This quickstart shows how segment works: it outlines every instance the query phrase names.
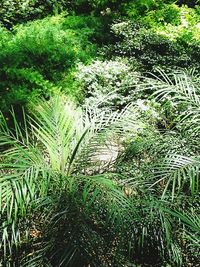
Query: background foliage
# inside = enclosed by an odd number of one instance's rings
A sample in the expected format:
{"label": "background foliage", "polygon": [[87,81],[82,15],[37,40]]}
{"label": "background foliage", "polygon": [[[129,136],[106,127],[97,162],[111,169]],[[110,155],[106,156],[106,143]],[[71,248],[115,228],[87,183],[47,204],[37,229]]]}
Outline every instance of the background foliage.
{"label": "background foliage", "polygon": [[31,0],[27,1],[3,0],[0,5],[0,106],[1,111],[0,124],[0,265],[7,267],[21,266],[26,267],[38,266],[43,267],[65,266],[74,267],[106,267],[110,266],[123,267],[135,267],[148,266],[167,267],[178,266],[182,267],[199,266],[200,236],[199,174],[200,166],[199,150],[200,92],[199,63],[200,43],[199,20],[200,16],[199,1],[177,1],[145,0],[139,1],[107,0],[49,1]]}
{"label": "background foliage", "polygon": [[[0,75],[1,79],[0,84],[1,109],[7,111],[12,105],[25,103],[39,95],[47,97],[54,91],[62,88],[62,80],[68,76],[70,81],[70,73],[78,62],[89,62],[92,57],[96,55],[96,46],[94,43],[99,37],[101,30],[101,25],[98,19],[92,17],[62,16],[56,16],[32,22],[25,25],[16,26],[13,33],[1,28],[1,39],[0,43],[1,49],[0,55],[1,67]],[[75,95],[75,92],[69,91],[68,94]]]}

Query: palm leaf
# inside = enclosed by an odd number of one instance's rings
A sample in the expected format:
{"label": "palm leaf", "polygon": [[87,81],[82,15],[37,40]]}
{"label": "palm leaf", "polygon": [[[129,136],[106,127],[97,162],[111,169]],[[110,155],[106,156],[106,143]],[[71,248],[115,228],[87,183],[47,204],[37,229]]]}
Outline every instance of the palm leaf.
{"label": "palm leaf", "polygon": [[170,187],[171,189],[171,195],[172,201],[175,197],[175,194],[181,193],[179,192],[184,189],[183,188],[185,184],[189,185],[190,192],[192,196],[194,196],[198,194],[199,190],[199,173],[200,163],[198,158],[194,158],[173,154],[165,157],[164,161],[160,164],[156,166],[155,167],[153,171],[153,177],[159,179],[149,187],[151,187],[156,186],[154,185],[164,183],[164,189],[162,194],[162,198],[164,198]]}
{"label": "palm leaf", "polygon": [[[94,107],[83,110],[79,108],[62,96],[58,96],[47,102],[43,101],[39,103],[32,116],[28,119],[24,114],[24,121],[21,126],[17,121],[13,112],[13,121],[14,125],[13,129],[9,129],[4,119],[0,128],[0,145],[3,151],[0,158],[0,166],[1,170],[0,183],[1,222],[0,231],[1,235],[0,240],[0,244],[5,257],[12,254],[12,249],[14,245],[16,249],[21,243],[20,234],[20,223],[28,217],[35,206],[44,198],[49,194],[55,192],[58,196],[62,195],[62,191],[71,186],[71,190],[75,192],[84,186],[84,193],[82,201],[89,210],[94,203],[105,206],[108,205],[109,221],[116,222],[122,221],[123,215],[127,205],[129,205],[124,195],[117,189],[115,184],[108,179],[99,176],[93,177],[82,176],[78,178],[78,169],[81,171],[84,166],[90,162],[93,156],[102,153],[102,145],[106,140],[116,138],[123,141],[122,139],[125,133],[134,131],[135,119],[131,119],[132,115],[131,106],[120,112],[112,112],[106,109],[100,113],[99,110]],[[76,174],[73,178],[72,173]]]}
{"label": "palm leaf", "polygon": [[199,132],[200,112],[200,103],[199,86],[199,82],[195,81],[193,77],[191,78],[186,72],[182,72],[178,74],[173,72],[171,75],[168,75],[161,70],[158,70],[160,75],[159,78],[155,76],[156,80],[152,79],[146,79],[147,85],[150,88],[154,90],[152,96],[156,99],[162,102],[167,101],[171,101],[176,107],[179,111],[179,114],[177,118],[178,123],[185,127],[186,130],[192,129],[194,133]]}

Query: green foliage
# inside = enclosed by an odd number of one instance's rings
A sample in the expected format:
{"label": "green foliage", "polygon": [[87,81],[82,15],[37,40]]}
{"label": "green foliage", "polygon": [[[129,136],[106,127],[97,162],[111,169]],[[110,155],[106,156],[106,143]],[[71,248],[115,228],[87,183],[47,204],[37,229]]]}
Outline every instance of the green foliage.
{"label": "green foliage", "polygon": [[[19,47],[19,53],[24,54],[20,56],[21,64],[23,59],[26,65],[31,66],[35,65],[42,74],[50,80],[61,79],[58,75],[59,71],[61,74],[79,61],[88,62],[90,55],[95,55],[95,46],[91,46],[89,38],[94,34],[95,22],[92,18],[76,17],[69,17],[65,18],[61,16],[57,16],[34,22],[30,23],[25,26],[18,26],[11,46],[14,45],[17,50]],[[54,75],[55,71],[57,71],[56,78]],[[89,28],[91,24],[93,24],[93,28]]]}
{"label": "green foliage", "polygon": [[[94,13],[99,15],[115,17],[116,14],[130,17],[138,20],[138,18],[145,17],[145,15],[153,20],[162,21],[166,20],[166,22],[174,20],[177,20],[177,13],[176,13],[178,6],[176,7],[173,0],[167,0],[163,1],[159,0],[137,0],[133,1],[115,0],[72,0],[68,1],[60,0],[26,0],[28,1],[20,0],[2,0],[0,4],[0,22],[7,27],[10,28],[19,23],[25,22],[31,20],[39,19],[43,18],[48,15],[53,15],[58,14],[64,11],[69,11],[70,13],[83,14],[87,14]],[[180,6],[186,4],[191,7],[193,7],[200,2],[198,0],[194,1],[180,0],[175,3]],[[152,16],[155,15],[155,18]]]}
{"label": "green foliage", "polygon": [[68,11],[73,14],[86,14],[95,13],[99,15],[103,12],[103,14],[111,15],[110,7],[114,11],[119,11],[120,4],[124,1],[118,0],[110,0],[112,1],[104,0],[72,0],[68,1],[62,0],[26,0],[28,1],[20,0],[2,0],[0,4],[0,22],[5,26],[10,29],[15,25],[19,23],[23,23],[31,20],[40,19],[45,17],[49,15],[55,15],[59,14],[64,11],[64,12]]}
{"label": "green foliage", "polygon": [[144,24],[151,28],[152,32],[153,32],[161,36],[167,37],[171,41],[178,43],[180,47],[179,46],[180,53],[182,49],[187,48],[189,54],[191,50],[195,50],[195,46],[199,45],[199,7],[193,8],[189,8],[186,6],[182,6],[180,7],[174,4],[168,5],[170,4],[164,4],[161,9],[157,10],[157,9],[149,11],[145,15],[140,17],[135,20]]}
{"label": "green foliage", "polygon": [[66,4],[65,1],[61,0],[56,1],[54,0],[26,0],[28,1],[20,0],[2,0],[0,4],[0,22],[4,25],[9,28],[13,28],[13,25],[31,20],[42,18],[48,15],[55,14],[61,11],[65,8],[66,8]]}
{"label": "green foliage", "polygon": [[[178,20],[174,19],[170,20],[172,21],[168,21],[163,17],[163,21],[159,23],[159,22],[155,20],[157,12],[159,15],[159,11],[155,12],[154,16],[149,16],[150,13],[145,17],[142,20],[149,25],[153,27],[154,31],[161,35],[165,36],[171,40],[177,41],[181,44],[186,46],[187,45],[192,45],[194,46],[199,44],[199,14],[198,7],[194,9],[190,8],[186,6],[180,7],[178,9],[178,7],[174,5],[175,9],[174,8],[174,13],[176,13],[179,18]],[[171,16],[172,15],[174,14],[170,12]],[[192,46],[191,49],[195,49]]]}
{"label": "green foliage", "polygon": [[[165,202],[166,212],[174,217],[172,222],[169,227],[175,230],[174,235],[175,239],[178,240],[178,248],[175,244],[174,259],[179,254],[178,258],[181,260],[181,255],[186,254],[187,256],[182,258],[183,262],[176,263],[182,266],[186,266],[190,263],[195,265],[196,259],[192,255],[198,255],[199,251],[199,237],[198,233],[199,229],[199,202],[198,198],[199,192],[199,169],[200,165],[199,158],[199,89],[199,81],[198,76],[192,76],[182,72],[170,76],[160,71],[160,76],[156,78],[145,78],[141,87],[144,91],[146,81],[146,91],[153,90],[153,101],[160,101],[161,105],[157,111],[159,115],[157,122],[153,124],[133,139],[120,162],[118,164],[118,171],[122,174],[127,176],[123,183],[127,186],[129,192],[137,193],[141,189],[145,195],[152,195],[157,198],[173,203],[173,207]],[[141,114],[140,118],[146,119],[149,123],[149,118]],[[177,230],[175,225],[178,221]],[[172,220],[170,218],[166,225]],[[146,218],[147,223],[150,218]],[[142,100],[144,104],[146,100]]]}
{"label": "green foliage", "polygon": [[74,1],[72,0],[71,3],[73,7],[73,5],[76,6],[83,7],[83,5],[89,6],[90,8],[93,7],[93,8],[98,10],[99,8],[103,9],[102,8],[108,7],[113,4],[122,2],[123,1],[115,0],[110,0],[112,1],[106,0],[82,0]]}
{"label": "green foliage", "polygon": [[149,11],[146,15],[146,16],[140,18],[141,21],[153,27],[160,24],[162,25],[164,24],[179,25],[181,21],[181,10],[177,5],[173,4],[169,5],[170,4],[164,4],[161,9]]}
{"label": "green foliage", "polygon": [[123,20],[112,25],[112,30],[118,41],[115,45],[114,50],[111,49],[110,54],[120,56],[126,56],[135,62],[135,59],[142,65],[144,70],[153,71],[154,68],[159,66],[164,69],[191,68],[199,68],[198,60],[199,54],[199,38],[200,34],[199,29],[199,7],[193,8],[189,8],[186,6],[179,6],[173,3],[168,3],[156,1],[149,1],[145,6],[143,14],[137,8],[138,3],[134,1],[133,6],[130,10],[133,14],[129,14],[131,21]]}
{"label": "green foliage", "polygon": [[[172,113],[169,112],[168,115],[173,113],[176,115],[173,117],[168,117],[171,122],[174,120],[173,124],[178,128],[185,134],[189,133],[191,135],[195,135],[199,133],[199,126],[198,124],[200,119],[199,116],[199,105],[200,101],[199,82],[200,82],[199,77],[194,75],[193,77],[188,75],[187,73],[181,72],[177,74],[168,75],[163,72],[160,72],[162,78],[154,84],[154,88],[156,88],[156,92],[153,94],[157,100],[161,101],[167,111],[168,108],[172,110]],[[148,78],[146,83],[149,83]]]}
{"label": "green foliage", "polygon": [[104,61],[97,60],[86,66],[82,64],[78,65],[76,77],[77,81],[84,90],[86,98],[85,102],[96,104],[100,107],[110,107],[113,109],[117,109],[121,108],[131,102],[136,98],[137,92],[136,88],[139,79],[138,78],[139,74],[124,60],[118,59],[114,59],[116,60]]}
{"label": "green foliage", "polygon": [[155,12],[159,12],[164,9],[170,7],[173,2],[174,4],[174,1],[172,0],[164,0],[166,1],[158,0],[137,0],[135,1],[127,1],[124,3],[122,3],[122,7],[121,7],[124,13],[129,17],[137,20],[143,17],[150,12],[150,13]]}
{"label": "green foliage", "polygon": [[[7,111],[11,104],[20,107],[22,103],[28,104],[32,111],[29,117],[22,111],[19,123],[14,111],[9,117],[0,116],[0,265],[7,267],[20,266],[26,267],[49,266],[89,266],[93,267],[126,266],[195,266],[198,259],[200,245],[199,226],[199,180],[200,160],[199,156],[200,80],[198,75],[200,50],[199,45],[199,7],[191,8],[184,5],[187,1],[164,1],[156,0],[116,1],[99,0],[57,1],[13,1],[1,3],[0,19],[5,26],[13,28],[10,32],[0,27],[0,103],[2,111]],[[58,15],[12,27],[16,23],[42,17],[47,14],[58,13],[67,9],[74,14],[92,14],[97,16]],[[82,107],[78,107],[64,96],[57,93],[61,91],[83,103]],[[101,59],[94,59],[97,54],[97,48],[103,44],[110,44],[100,51]],[[107,31],[112,18],[118,18],[111,27],[113,36]],[[119,18],[120,15],[129,17],[130,20]],[[183,71],[184,67],[197,69]],[[190,1],[190,6],[195,5],[196,1]],[[43,95],[42,101],[37,100]]]}
{"label": "green foliage", "polygon": [[[129,206],[129,202],[118,184],[108,175],[96,175],[94,174],[107,169],[107,161],[103,160],[103,164],[97,159],[102,153],[103,146],[106,141],[121,138],[131,131],[135,124],[135,120],[130,117],[132,113],[128,108],[120,112],[113,112],[106,110],[100,113],[95,107],[88,107],[86,111],[76,107],[72,102],[67,101],[65,97],[58,96],[47,102],[41,101],[34,111],[34,117],[28,121],[24,115],[24,128],[20,127],[14,115],[14,129],[9,129],[6,123],[2,118],[0,139],[2,148],[8,147],[1,155],[1,175],[0,179],[1,193],[1,222],[0,229],[1,261],[8,263],[9,256],[18,265],[20,258],[13,256],[13,251],[19,252],[27,244],[33,242],[34,231],[40,236],[36,230],[39,226],[43,240],[44,252],[42,247],[42,259],[47,258],[51,262],[57,260],[61,265],[73,260],[75,256],[73,247],[80,257],[85,256],[93,261],[103,261],[100,257],[101,253],[97,254],[97,258],[91,258],[94,252],[95,239],[88,239],[92,233],[101,239],[102,237],[98,232],[109,225],[113,231],[113,242],[119,230],[123,224],[125,216],[130,216],[129,211],[124,208]],[[119,235],[118,246],[123,235]],[[66,217],[69,209],[72,215]],[[40,225],[38,219],[39,217],[44,225]],[[24,235],[24,224],[26,228],[26,235]],[[47,230],[55,233],[49,235]],[[60,244],[60,234],[62,234],[62,240]],[[87,239],[88,245],[84,246]],[[85,241],[84,235],[88,235]],[[72,256],[69,247],[73,251]],[[79,217],[74,217],[75,213]],[[46,230],[47,221],[49,222]],[[52,255],[51,250],[55,251]],[[59,233],[59,230],[65,231]],[[32,248],[27,246],[28,250]]]}
{"label": "green foliage", "polygon": [[4,72],[2,76],[9,80],[2,81],[1,84],[1,108],[2,111],[8,111],[11,105],[15,106],[29,103],[41,95],[47,98],[57,90],[58,90],[52,83],[47,80],[37,71],[33,69],[29,68],[22,68],[18,69],[13,68],[9,69],[4,69]]}
{"label": "green foliage", "polygon": [[[122,110],[113,112],[107,107],[93,107],[91,102],[82,109],[76,107],[64,97],[56,97],[47,102],[40,102],[33,112],[34,116],[30,121],[24,120],[25,128],[21,128],[14,117],[14,129],[10,130],[2,120],[1,145],[5,147],[1,157],[2,174],[1,178],[3,211],[2,242],[7,256],[15,250],[17,251],[16,261],[24,266],[42,266],[46,264],[65,266],[76,264],[81,267],[80,262],[94,266],[125,266],[129,264],[155,265],[172,264],[179,266],[187,266],[190,262],[189,256],[184,257],[185,251],[196,254],[199,248],[199,235],[195,236],[199,223],[199,208],[192,205],[197,201],[199,192],[199,181],[198,132],[190,133],[198,124],[196,117],[198,110],[189,117],[184,116],[197,98],[194,87],[199,80],[194,77],[186,80],[185,75],[181,73],[170,80],[166,74],[156,80],[143,77],[142,90],[155,92],[162,105],[152,101],[138,99],[135,104]],[[99,86],[108,81],[103,70],[107,65],[107,75],[115,74],[114,79],[123,79],[124,75],[121,66],[112,61],[110,66],[108,62],[95,62],[85,69],[86,82],[93,82],[101,77]],[[167,120],[172,120],[164,113],[166,100],[172,102],[180,117],[172,131],[168,126]],[[118,152],[112,164],[103,159],[112,143],[117,142]],[[19,240],[18,231],[24,235],[22,224],[26,224],[27,236]],[[29,256],[21,261],[20,250],[24,251],[25,246]],[[191,128],[183,133],[180,129],[186,124]],[[25,219],[31,217],[31,226]],[[163,123],[162,130],[158,123]],[[34,255],[31,251],[34,246]],[[116,170],[115,174],[110,172]]]}
{"label": "green foliage", "polygon": [[[61,80],[67,76],[74,67],[77,62],[88,62],[96,53],[96,45],[91,43],[99,36],[101,22],[92,17],[64,16],[54,16],[42,20],[38,20],[28,24],[15,27],[14,33],[10,33],[5,30],[1,29],[0,54],[1,71],[0,72],[0,84],[1,110],[5,111],[9,109],[11,104],[14,105],[28,102],[32,98],[42,95],[48,97],[58,87],[63,88]],[[77,94],[67,91],[75,96]]]}
{"label": "green foliage", "polygon": [[[146,26],[142,26],[129,21],[125,21],[113,25],[112,30],[119,40],[109,52],[115,55],[126,57],[133,61],[133,67],[136,59],[138,64],[141,65],[143,70],[151,71],[152,73],[156,67],[160,67],[166,70],[191,67],[195,68],[199,68],[197,57],[199,50],[197,46],[193,42],[193,45],[186,41],[183,44],[183,40],[178,38],[174,41],[160,31],[156,32],[155,30],[150,28]],[[187,38],[191,39],[189,36]]]}

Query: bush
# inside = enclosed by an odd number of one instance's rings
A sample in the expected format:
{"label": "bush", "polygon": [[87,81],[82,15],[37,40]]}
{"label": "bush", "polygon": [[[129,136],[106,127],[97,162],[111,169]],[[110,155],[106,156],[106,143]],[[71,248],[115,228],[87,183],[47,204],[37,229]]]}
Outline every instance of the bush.
{"label": "bush", "polygon": [[[154,67],[158,66],[166,69],[189,68],[195,68],[199,69],[199,64],[197,58],[199,57],[200,33],[199,19],[200,15],[199,7],[191,8],[183,5],[179,6],[169,1],[164,2],[162,1],[141,1],[140,5],[136,0],[135,2],[125,5],[127,9],[126,12],[131,19],[130,23],[127,21],[115,23],[112,27],[112,29],[119,42],[115,47],[115,51],[117,56],[121,55],[126,56],[132,59],[137,59],[143,66],[144,70],[152,71]],[[110,54],[113,54],[112,49]]]}
{"label": "bush", "polygon": [[141,21],[153,27],[156,25],[170,24],[175,25],[179,25],[181,22],[181,10],[177,5],[173,4],[164,4],[160,9],[156,10],[152,10],[147,13],[146,14],[146,15],[138,19]]}
{"label": "bush", "polygon": [[[112,30],[117,38],[118,36],[118,41],[110,51],[111,55],[121,56],[129,58],[130,62],[137,60],[141,64],[144,71],[154,71],[155,68],[160,67],[166,70],[168,70],[180,68],[195,67],[199,68],[197,57],[193,57],[193,51],[198,51],[195,46],[195,44],[191,45],[189,42],[183,41],[183,38],[170,39],[169,36],[165,36],[160,30],[160,32],[143,25],[136,23],[127,21],[123,22],[117,23],[112,26]],[[186,35],[185,38],[186,41]]]}
{"label": "bush", "polygon": [[[124,1],[120,0],[72,0],[68,1],[62,0],[26,0],[28,1],[20,0],[2,0],[0,4],[0,22],[8,28],[10,29],[15,25],[19,23],[26,22],[30,20],[39,19],[43,18],[48,15],[53,15],[58,14],[64,11],[68,11],[72,13],[81,14],[86,14],[95,13],[99,15],[106,13],[109,15],[111,11],[119,11],[121,4]],[[106,9],[111,7],[111,10]]]}
{"label": "bush", "polygon": [[[49,17],[42,20],[38,20],[27,24],[15,27],[13,34],[1,28],[0,55],[0,62],[1,66],[0,75],[0,104],[2,110],[8,110],[11,104],[20,103],[25,103],[31,98],[37,95],[41,95],[48,96],[52,90],[52,87],[56,87],[59,80],[59,87],[61,84],[60,80],[64,79],[70,72],[78,62],[89,62],[96,54],[96,45],[92,43],[98,36],[100,26],[100,22],[96,19],[92,17],[70,16],[66,17],[60,16]],[[97,33],[95,38],[95,30]]]}
{"label": "bush", "polygon": [[45,17],[46,15],[53,14],[58,13],[56,12],[61,11],[66,8],[66,1],[61,0],[55,1],[57,0],[30,0],[26,1],[22,0],[2,0],[0,4],[0,22],[7,27],[11,29],[14,24],[25,22],[29,20],[37,19]]}
{"label": "bush", "polygon": [[[121,112],[113,112],[89,106],[84,110],[62,96],[58,96],[47,102],[41,100],[35,108],[31,120],[24,121],[24,128],[20,126],[14,117],[14,129],[10,130],[2,118],[0,144],[3,149],[1,156],[1,184],[2,222],[0,227],[1,263],[5,267],[14,265],[21,266],[81,266],[85,265],[98,266],[194,266],[198,260],[199,230],[198,183],[200,163],[198,148],[192,157],[178,154],[194,151],[188,143],[192,136],[186,133],[185,138],[178,130],[161,132],[151,122],[153,114],[157,115],[163,103],[159,105],[149,101],[137,101],[135,106],[130,106]],[[152,86],[152,80],[148,80],[156,93],[165,99],[170,96],[175,106],[182,102],[184,107],[182,114],[186,123],[191,127],[191,120],[185,115],[190,111],[193,123],[192,130],[199,126],[198,112],[200,99],[198,89],[187,87],[193,84],[182,76],[177,77],[178,84],[174,84],[167,79],[157,81]],[[119,149],[117,156],[121,155],[121,159],[116,157],[112,171],[107,164],[108,157],[103,165],[99,165],[98,160],[110,145],[116,143]],[[121,73],[122,61],[119,68],[112,61],[109,66],[115,66],[115,76],[119,78]],[[128,135],[132,141],[127,152],[124,145]],[[192,145],[199,142],[193,137]],[[120,152],[123,145],[123,156]],[[110,74],[112,68],[107,68]],[[10,147],[5,149],[5,143]],[[147,123],[143,123],[144,118]]]}
{"label": "bush", "polygon": [[[4,25],[9,28],[13,28],[13,25],[31,20],[44,18],[45,16],[54,14],[54,15],[64,11],[68,11],[72,13],[81,14],[92,14],[115,16],[115,13],[128,16],[132,18],[137,19],[142,17],[149,12],[155,14],[157,19],[163,18],[163,15],[168,20],[175,16],[176,18],[176,13],[174,9],[175,5],[173,0],[137,0],[133,1],[129,0],[128,1],[122,0],[72,0],[68,1],[62,0],[26,0],[28,1],[20,0],[2,0],[0,4],[0,22]],[[191,7],[199,4],[199,0],[187,1],[189,0],[179,0],[176,4],[180,6],[185,4]]]}
{"label": "bush", "polygon": [[[16,55],[21,62],[20,63],[26,66],[34,66],[47,78],[51,80],[60,79],[59,73],[63,73],[64,72],[78,61],[82,61],[87,62],[91,57],[95,55],[96,49],[95,45],[92,45],[90,41],[95,30],[95,25],[93,25],[93,29],[87,26],[89,21],[90,26],[92,18],[76,17],[69,17],[65,18],[62,16],[57,16],[30,23],[25,26],[21,25],[16,28],[16,32],[12,44],[19,54]],[[55,71],[57,71],[56,76]]]}
{"label": "bush", "polygon": [[104,61],[97,60],[89,65],[85,66],[83,64],[79,64],[77,70],[76,78],[78,82],[83,89],[87,98],[86,97],[86,102],[93,104],[97,104],[102,107],[111,107],[115,109],[121,108],[125,105],[133,101],[138,93],[136,89],[138,81],[138,73],[128,64],[126,60],[118,59],[114,59],[116,60]]}
{"label": "bush", "polygon": [[175,2],[172,0],[163,0],[165,1],[159,0],[137,0],[135,1],[127,1],[124,3],[122,5],[123,12],[127,15],[132,18],[137,19],[144,16],[144,15],[150,11],[157,10],[159,10],[163,8],[164,5],[165,7],[165,3],[169,4]]}

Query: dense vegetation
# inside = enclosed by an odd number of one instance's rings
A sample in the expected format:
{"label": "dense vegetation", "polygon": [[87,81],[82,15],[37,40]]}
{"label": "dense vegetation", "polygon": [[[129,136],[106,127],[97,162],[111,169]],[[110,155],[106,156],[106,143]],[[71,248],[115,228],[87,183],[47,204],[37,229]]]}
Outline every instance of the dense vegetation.
{"label": "dense vegetation", "polygon": [[199,266],[200,244],[200,207],[199,196],[200,156],[200,85],[199,66],[200,50],[200,10],[199,1],[141,0],[130,1],[116,0],[80,0],[76,1],[50,0],[2,0],[0,4],[0,111],[0,267],[58,267],[131,267],[156,266],[161,267],[186,266]]}

